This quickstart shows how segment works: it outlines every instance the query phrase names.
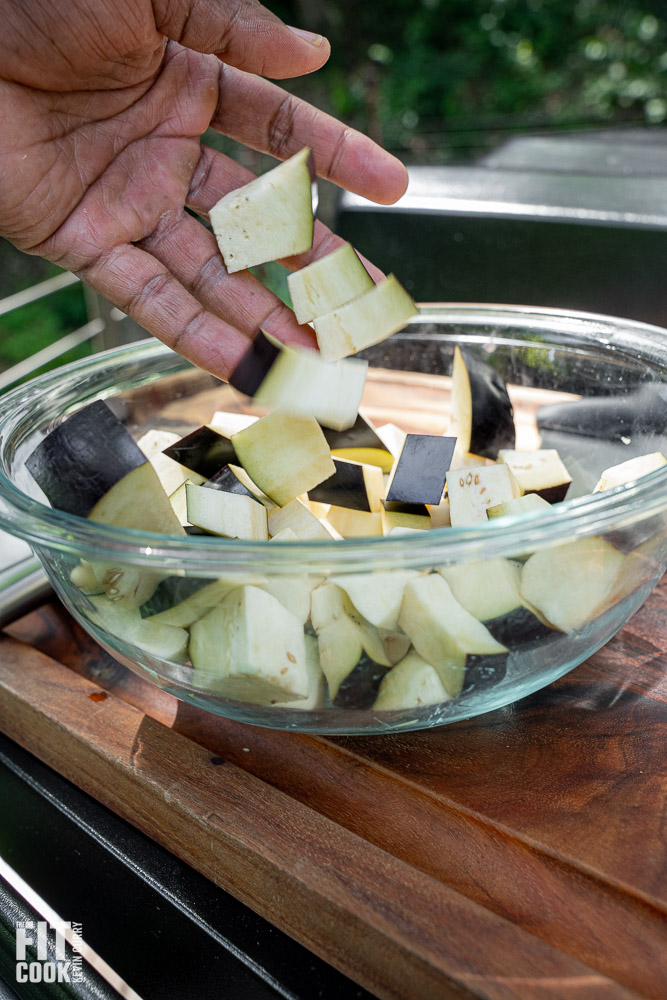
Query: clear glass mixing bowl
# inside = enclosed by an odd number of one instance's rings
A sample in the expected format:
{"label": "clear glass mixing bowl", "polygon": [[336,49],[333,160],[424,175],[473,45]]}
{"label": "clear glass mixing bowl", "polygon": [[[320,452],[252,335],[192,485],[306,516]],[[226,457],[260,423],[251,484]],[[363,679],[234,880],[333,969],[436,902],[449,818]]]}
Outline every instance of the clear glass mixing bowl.
{"label": "clear glass mixing bowl", "polygon": [[[449,376],[456,343],[480,350],[509,383],[520,441],[535,437],[535,414],[551,402],[597,400],[581,419],[542,431],[544,447],[557,447],[574,478],[573,497],[545,512],[502,518],[469,528],[444,527],[409,534],[325,542],[248,542],[215,537],[150,535],[92,522],[50,508],[25,468],[25,460],[53,423],[96,399],[114,399],[113,408],[136,438],[153,427],[183,433],[209,421],[214,410],[235,409],[253,413],[251,402],[153,340],[101,354],[41,377],[0,398],[0,525],[32,545],[63,605],[107,650],[148,681],[211,712],[267,727],[326,733],[378,733],[436,726],[499,708],[544,687],[586,659],[613,636],[646,599],[667,566],[667,468],[603,493],[589,494],[601,470],[635,455],[667,449],[667,331],[620,319],[527,307],[465,305],[430,305],[402,332],[364,353],[371,365],[364,405],[375,422],[390,421],[409,431],[441,433],[446,429]],[[357,594],[383,580],[407,581],[448,568],[507,559],[520,571],[531,554],[549,551],[574,556],[550,561],[553,587],[579,586],[597,570],[590,560],[600,548],[613,552],[614,578],[592,616],[569,632],[552,628],[532,641],[523,634],[504,634],[508,653],[490,664],[467,659],[460,692],[433,703],[386,709],[374,705],[378,681],[387,669],[363,654],[356,676],[332,701],[323,679],[313,681],[307,698],[285,702],[223,683],[215,672],[192,668],[187,645],[193,624],[185,625],[183,649],[166,657],[142,628],[129,628],[111,601],[82,584],[81,561],[153,581],[154,594],[141,610],[142,616],[162,612],[222,576],[232,588],[255,586],[288,609],[293,635],[318,650],[304,597],[320,584],[344,574]],[[397,642],[402,654],[410,644],[396,623],[396,608],[390,622],[373,626],[382,641]],[[421,649],[430,637],[412,632],[413,644]],[[359,607],[358,624],[369,625]]]}

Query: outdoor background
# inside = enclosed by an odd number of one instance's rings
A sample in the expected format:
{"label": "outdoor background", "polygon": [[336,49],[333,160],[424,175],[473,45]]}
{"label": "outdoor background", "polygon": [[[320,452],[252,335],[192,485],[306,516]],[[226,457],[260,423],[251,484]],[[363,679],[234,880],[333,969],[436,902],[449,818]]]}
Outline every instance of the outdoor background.
{"label": "outdoor background", "polygon": [[[267,5],[287,22],[324,33],[332,42],[332,56],[326,67],[310,77],[284,83],[286,88],[372,136],[408,163],[470,163],[512,135],[667,126],[667,0],[579,0],[574,4],[561,0],[390,0],[362,3],[358,0],[268,0]],[[87,321],[81,289],[73,287],[0,318],[0,372]],[[59,271],[55,267],[18,252],[0,239],[0,299]],[[259,172],[270,164],[267,158],[257,156],[210,132],[205,140]],[[331,191],[325,190],[321,201],[325,222],[332,205]],[[65,362],[89,350],[85,346],[60,360]]]}

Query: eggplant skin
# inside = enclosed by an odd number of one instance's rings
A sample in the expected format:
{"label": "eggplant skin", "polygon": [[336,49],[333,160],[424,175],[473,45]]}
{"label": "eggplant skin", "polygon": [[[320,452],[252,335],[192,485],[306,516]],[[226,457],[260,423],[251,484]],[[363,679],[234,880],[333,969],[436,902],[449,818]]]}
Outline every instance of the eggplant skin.
{"label": "eggplant skin", "polygon": [[488,654],[483,655],[469,654],[466,659],[465,675],[461,694],[487,689],[501,682],[506,677],[508,653]]}
{"label": "eggplant skin", "polygon": [[261,329],[251,342],[250,346],[229,378],[229,383],[238,391],[250,397],[255,396],[278,356],[281,352],[280,348],[266,337]]}
{"label": "eggplant skin", "polygon": [[163,453],[191,471],[210,479],[224,466],[232,463],[239,464],[234,447],[229,437],[211,427],[204,425],[181,439],[165,449]]}
{"label": "eggplant skin", "polygon": [[54,428],[51,432],[35,449],[26,462],[27,469],[55,508],[86,518],[101,498],[121,479],[136,468],[146,463],[147,459],[130,434],[104,401],[96,401],[78,411]]}
{"label": "eggplant skin", "polygon": [[490,365],[468,350],[461,348],[461,354],[465,363],[469,379],[472,403],[472,415],[470,452],[487,458],[496,459],[501,448],[514,448],[516,437],[513,409],[504,380]]}
{"label": "eggplant skin", "polygon": [[539,644],[548,639],[556,637],[561,634],[544,623],[527,607],[519,605],[507,613],[482,622],[496,641],[513,649],[524,648]]}
{"label": "eggplant skin", "polygon": [[261,505],[261,501],[241,482],[229,465],[225,465],[220,469],[203,484],[203,487],[220,491],[249,497],[257,502]]}
{"label": "eggplant skin", "polygon": [[364,654],[353,669],[341,683],[333,702],[334,707],[361,710],[365,710],[371,708],[377,697],[381,681],[390,668],[379,664]]}

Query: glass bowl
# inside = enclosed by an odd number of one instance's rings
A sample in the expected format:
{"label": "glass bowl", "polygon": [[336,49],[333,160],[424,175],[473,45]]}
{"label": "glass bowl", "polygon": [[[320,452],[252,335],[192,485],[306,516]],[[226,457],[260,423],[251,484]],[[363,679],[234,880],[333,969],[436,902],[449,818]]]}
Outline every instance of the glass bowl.
{"label": "glass bowl", "polygon": [[[96,523],[50,508],[23,463],[52,424],[96,399],[107,399],[135,437],[154,427],[183,434],[209,421],[215,409],[253,413],[252,402],[153,340],[103,353],[39,378],[0,398],[0,525],[32,545],[59,597],[78,622],[120,661],[157,686],[212,713],[271,728],[327,733],[382,733],[441,725],[502,707],[553,682],[604,645],[640,607],[664,572],[667,562],[667,467],[606,492],[590,493],[601,471],[626,459],[667,448],[667,331],[621,319],[544,309],[466,304],[425,306],[405,330],[364,353],[371,366],[363,403],[375,423],[391,422],[410,432],[445,433],[454,346],[467,345],[483,355],[507,381],[515,411],[518,447],[537,447],[536,413],[540,421],[543,447],[557,447],[574,480],[568,499],[543,512],[498,518],[479,525],[337,541],[249,542],[209,536],[147,534]],[[440,695],[426,680],[377,701],[378,684],[395,669],[374,652],[378,643],[391,660],[426,652],[435,632],[450,628],[457,613],[449,604],[430,618],[420,606],[420,589],[436,570],[443,580],[481,578],[509,565],[516,579],[525,580],[529,563],[549,594],[583,606],[566,627],[553,628],[539,615],[537,632],[509,616],[501,636],[506,653],[490,655],[453,646]],[[317,588],[342,577],[350,601],[354,635],[362,651],[355,669],[328,686],[316,663],[324,636],[316,637],[308,612]],[[126,582],[133,581],[146,598],[140,612],[99,593],[86,570],[91,564]],[[229,624],[229,594],[236,595],[257,644],[252,665],[230,660],[239,648]],[[329,673],[349,654],[344,636],[333,631],[327,652]],[[145,621],[165,611],[172,626],[168,642]],[[194,668],[190,657],[197,626],[207,651]],[[541,419],[550,403],[566,403],[564,421]],[[289,684],[280,680],[298,659],[299,678]],[[411,618],[404,611],[410,587]],[[367,600],[382,591],[387,601]],[[208,614],[208,630],[197,624]]]}

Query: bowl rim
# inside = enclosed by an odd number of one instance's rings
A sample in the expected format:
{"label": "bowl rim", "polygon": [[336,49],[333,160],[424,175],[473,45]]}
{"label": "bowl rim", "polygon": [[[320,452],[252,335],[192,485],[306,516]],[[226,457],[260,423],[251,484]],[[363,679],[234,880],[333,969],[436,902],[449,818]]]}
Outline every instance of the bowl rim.
{"label": "bowl rim", "polygon": [[[225,573],[237,570],[289,575],[297,572],[363,571],[444,563],[469,558],[498,556],[523,549],[527,552],[584,535],[597,534],[667,511],[667,466],[629,484],[562,502],[548,511],[498,518],[478,526],[433,528],[419,533],[325,541],[288,541],[275,546],[266,541],[248,541],[210,536],[177,537],[101,524],[46,506],[19,489],[6,474],[2,461],[2,449],[10,418],[36,397],[72,377],[101,371],[109,361],[144,362],[174,356],[177,373],[195,367],[151,336],[60,367],[0,396],[0,526],[33,545],[85,558],[109,559],[139,566],[159,561],[161,570],[187,566],[203,576],[220,576],[222,555]],[[544,328],[572,335],[572,324],[584,325],[592,343],[614,352],[613,335],[629,334],[652,355],[652,361],[667,371],[667,329],[633,320],[587,312],[534,306],[454,302],[421,304],[412,326],[440,319],[449,323],[524,323],[527,329]],[[97,398],[111,397],[102,383]]]}

